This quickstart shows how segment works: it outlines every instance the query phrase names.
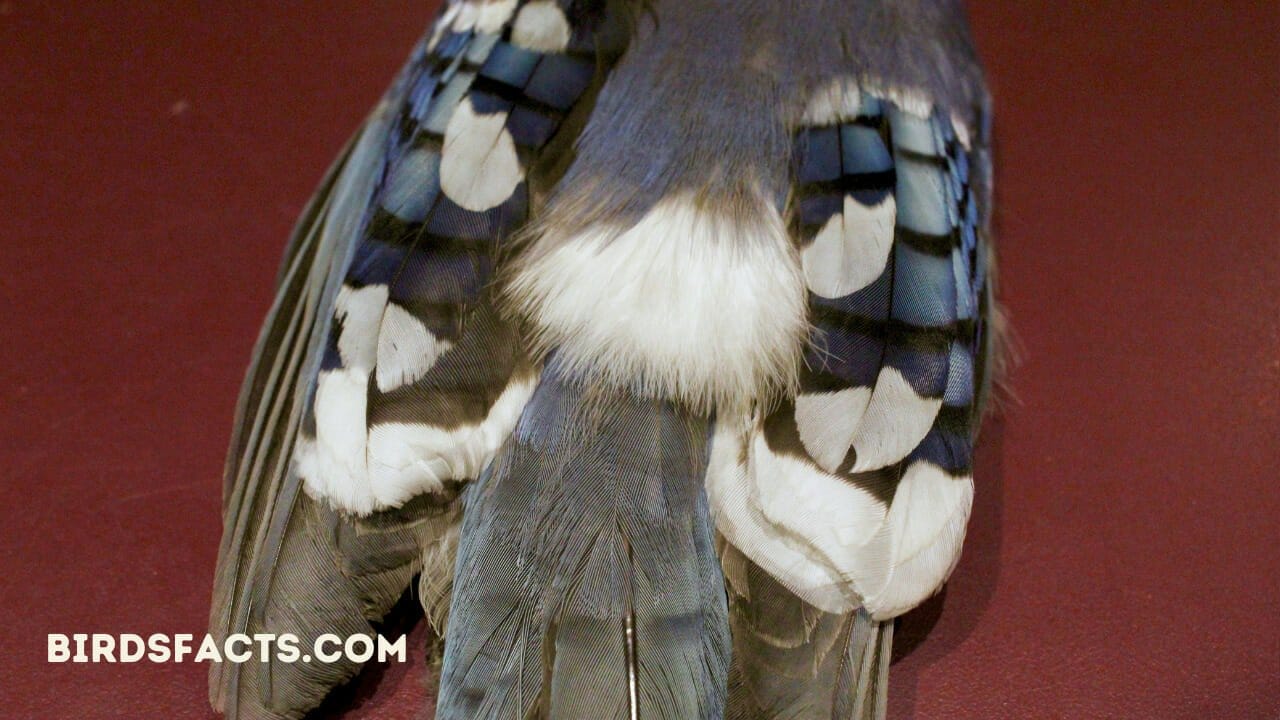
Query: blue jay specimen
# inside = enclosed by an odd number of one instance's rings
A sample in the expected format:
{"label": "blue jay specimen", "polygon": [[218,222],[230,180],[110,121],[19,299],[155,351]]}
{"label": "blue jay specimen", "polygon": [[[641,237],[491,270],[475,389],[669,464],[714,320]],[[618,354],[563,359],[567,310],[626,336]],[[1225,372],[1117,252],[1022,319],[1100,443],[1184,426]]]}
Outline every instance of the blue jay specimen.
{"label": "blue jay specimen", "polygon": [[[956,564],[972,502],[972,446],[990,351],[988,99],[958,0],[456,0],[448,5],[323,183],[295,230],[240,399],[226,471],[224,529],[210,622],[216,638],[232,633],[368,634],[415,579],[428,620],[445,638],[436,718],[664,719],[883,718],[893,619],[936,592]],[[299,718],[360,668],[351,660],[331,664],[273,661],[213,666],[211,702],[229,718]]]}

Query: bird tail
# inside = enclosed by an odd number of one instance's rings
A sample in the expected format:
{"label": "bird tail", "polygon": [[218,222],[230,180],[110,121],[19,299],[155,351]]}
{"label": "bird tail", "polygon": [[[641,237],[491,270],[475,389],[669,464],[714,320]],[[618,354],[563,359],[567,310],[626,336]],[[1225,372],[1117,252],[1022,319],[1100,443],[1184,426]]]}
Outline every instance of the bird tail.
{"label": "bird tail", "polygon": [[886,716],[888,677],[892,651],[893,620],[876,621],[861,609],[842,614],[827,613],[803,601],[730,544],[720,541],[726,576],[734,647],[729,679],[729,704],[726,720],[881,720]]}
{"label": "bird tail", "polygon": [[708,421],[661,402],[584,388],[563,378],[552,359],[512,434],[486,473],[464,493],[465,507],[437,711],[440,720],[503,718],[693,719],[723,717],[729,647],[727,607],[702,481],[707,459]]}

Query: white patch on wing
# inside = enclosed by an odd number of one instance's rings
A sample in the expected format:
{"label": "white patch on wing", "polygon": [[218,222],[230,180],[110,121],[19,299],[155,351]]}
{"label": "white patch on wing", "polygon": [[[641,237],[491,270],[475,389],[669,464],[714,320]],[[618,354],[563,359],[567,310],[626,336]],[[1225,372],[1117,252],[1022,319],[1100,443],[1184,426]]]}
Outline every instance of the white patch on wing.
{"label": "white patch on wing", "polygon": [[362,470],[366,447],[367,382],[376,362],[379,329],[388,294],[388,286],[379,284],[356,288],[345,284],[336,296],[334,316],[342,323],[337,345],[343,368],[321,371],[318,375],[313,406],[317,436],[299,440],[294,452],[299,474],[312,492],[332,499],[335,505],[361,507],[368,490]]}
{"label": "white patch on wing", "polygon": [[356,288],[345,284],[340,290],[335,301],[335,316],[343,325],[337,344],[343,367],[362,371],[366,376],[376,360],[376,349],[379,327],[388,296],[388,286],[379,284]]}
{"label": "white patch on wing", "polygon": [[397,507],[418,494],[442,490],[445,481],[476,478],[492,458],[501,444],[512,431],[537,382],[536,376],[514,378],[494,403],[484,420],[477,424],[448,429],[420,423],[381,423],[370,428],[368,446],[368,470],[375,507]]}
{"label": "white patch on wing", "polygon": [[512,44],[535,52],[548,53],[562,52],[567,46],[571,38],[571,28],[564,13],[554,0],[536,0],[524,6],[517,15],[512,28],[511,39]]}
{"label": "white patch on wing", "polygon": [[973,499],[973,482],[970,476],[953,477],[932,463],[921,461],[910,464],[901,478],[886,521],[892,537],[892,569],[881,590],[864,598],[864,607],[876,620],[886,620],[912,609],[938,590],[953,570],[959,558]]}
{"label": "white patch on wing", "polygon": [[[456,5],[456,12],[452,21],[451,30],[456,33],[464,32],[474,28],[479,17],[480,11],[478,3],[473,0],[465,0]],[[454,12],[452,7],[449,12]]]}
{"label": "white patch on wing", "polygon": [[939,589],[957,564],[972,504],[973,485],[971,476],[953,476],[927,460],[910,464],[902,475],[890,508],[867,492],[804,461],[771,452],[758,426],[726,421],[717,423],[705,482],[714,523],[725,540],[802,599],[826,612],[845,613],[862,606],[877,620],[887,620],[915,607]]}
{"label": "white patch on wing", "polygon": [[489,0],[479,4],[475,25],[477,32],[493,34],[500,32],[505,24],[511,17],[517,5],[517,0]]}
{"label": "white patch on wing", "polygon": [[440,187],[448,197],[463,208],[476,212],[488,210],[506,201],[524,178],[524,171],[519,162],[514,141],[505,126],[507,113],[478,114],[468,97],[459,103],[445,130],[440,168]]}
{"label": "white patch on wing", "polygon": [[893,242],[896,211],[894,197],[890,194],[874,207],[867,207],[849,195],[844,196],[842,212],[832,216],[816,235],[812,243],[802,251],[802,262],[809,289],[818,295],[827,298],[839,298],[857,291],[875,281],[884,271]]}
{"label": "white patch on wing", "polygon": [[387,423],[366,427],[367,374],[362,381],[354,372],[345,370],[321,372],[315,403],[317,437],[300,440],[295,451],[296,468],[310,494],[328,500],[336,509],[359,515],[397,507],[416,496],[442,490],[446,481],[476,478],[512,430],[536,384],[536,375],[513,378],[481,422],[451,429],[416,423]]}
{"label": "white patch on wing", "polygon": [[382,319],[377,348],[376,379],[378,389],[384,393],[414,382],[427,373],[442,354],[453,346],[447,340],[438,340],[423,323],[402,307],[394,303],[388,303]]}
{"label": "white patch on wing", "polygon": [[690,196],[663,200],[631,228],[592,227],[573,237],[540,240],[552,245],[548,251],[517,267],[507,291],[514,306],[535,325],[534,341],[542,351],[557,346],[560,359],[571,374],[591,375],[615,386],[637,389],[644,395],[677,398],[700,408],[741,402],[765,391],[793,385],[807,329],[805,288],[799,263],[778,211],[761,198],[756,219],[741,224],[706,213]]}
{"label": "white patch on wing", "polygon": [[335,316],[342,322],[337,344],[343,367],[319,372],[313,406],[316,429],[315,438],[300,437],[294,451],[295,468],[310,495],[328,500],[335,508],[360,515],[402,504],[417,494],[441,490],[445,481],[475,478],[513,427],[534,386],[535,378],[512,379],[481,423],[448,430],[424,424],[398,423],[367,427],[369,378],[374,373],[380,390],[385,391],[420,378],[450,345],[436,340],[422,323],[388,299],[387,285],[373,285],[360,288],[342,286],[335,302]]}
{"label": "white patch on wing", "polygon": [[831,125],[852,120],[860,114],[862,95],[856,81],[848,78],[837,78],[818,90],[810,97],[802,114],[802,125]]}
{"label": "white patch on wing", "polygon": [[861,472],[878,469],[903,459],[924,439],[931,427],[943,402],[942,398],[924,398],[918,395],[898,369],[887,366],[881,369],[868,406],[853,441],[857,457],[851,472]]}
{"label": "white patch on wing", "polygon": [[835,472],[847,454],[860,421],[868,405],[873,389],[866,387],[850,387],[835,392],[807,393],[798,395],[795,400],[795,418],[800,438],[805,449],[817,464],[828,472]]}
{"label": "white patch on wing", "polygon": [[772,453],[758,428],[744,432],[741,423],[718,422],[705,483],[715,526],[728,542],[808,603],[826,612],[843,613],[858,607],[865,588],[882,588],[888,569],[890,535],[884,525],[887,508],[871,494],[802,460]]}
{"label": "white patch on wing", "polygon": [[367,430],[365,426],[368,373],[351,368],[320,372],[313,406],[316,424],[316,438],[300,439],[293,453],[297,471],[311,495],[329,499],[334,506],[362,514],[372,511],[371,493],[364,467],[366,452]]}

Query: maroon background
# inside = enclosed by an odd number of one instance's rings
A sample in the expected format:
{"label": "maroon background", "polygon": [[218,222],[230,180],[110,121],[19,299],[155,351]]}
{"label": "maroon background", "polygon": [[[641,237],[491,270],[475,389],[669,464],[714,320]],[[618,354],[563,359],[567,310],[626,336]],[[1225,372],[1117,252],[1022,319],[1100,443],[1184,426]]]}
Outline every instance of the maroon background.
{"label": "maroon background", "polygon": [[[1280,717],[1280,429],[1280,2],[1004,2],[973,2],[975,27],[998,101],[999,217],[1005,294],[1026,358],[1012,380],[1017,395],[980,452],[977,504],[965,555],[945,594],[903,621],[891,685],[893,718],[1237,718]],[[204,665],[49,665],[44,654],[46,632],[203,632],[219,531],[219,478],[234,400],[287,231],[328,162],[384,86],[431,15],[430,2],[114,2],[95,6],[0,2],[0,290],[3,294],[0,569],[0,717],[208,717]],[[425,703],[421,654],[363,683],[352,718],[409,717]]]}

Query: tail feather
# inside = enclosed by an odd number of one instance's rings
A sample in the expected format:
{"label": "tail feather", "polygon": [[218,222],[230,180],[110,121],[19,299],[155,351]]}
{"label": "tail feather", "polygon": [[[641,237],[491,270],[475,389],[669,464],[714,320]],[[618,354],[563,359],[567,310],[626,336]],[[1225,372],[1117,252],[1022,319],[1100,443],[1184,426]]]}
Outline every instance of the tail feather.
{"label": "tail feather", "polygon": [[825,613],[800,599],[728,543],[721,543],[731,609],[730,618],[734,644],[729,680],[729,704],[726,720],[880,720],[885,717],[888,672],[891,655],[893,621],[876,621],[860,609],[844,614]]}
{"label": "tail feather", "polygon": [[460,718],[722,718],[729,639],[722,574],[714,550],[702,478],[706,462],[707,422],[659,402],[593,394],[563,380],[552,361],[513,433],[482,480],[468,488],[437,713],[441,720]]}

